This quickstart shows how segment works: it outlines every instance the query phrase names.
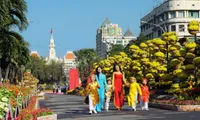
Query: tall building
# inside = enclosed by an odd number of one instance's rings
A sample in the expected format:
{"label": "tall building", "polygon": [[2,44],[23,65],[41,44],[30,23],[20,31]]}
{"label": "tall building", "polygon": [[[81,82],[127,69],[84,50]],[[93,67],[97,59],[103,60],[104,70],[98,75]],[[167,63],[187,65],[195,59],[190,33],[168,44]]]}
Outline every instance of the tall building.
{"label": "tall building", "polygon": [[58,58],[56,57],[56,53],[54,41],[53,34],[53,30],[51,29],[50,33],[51,35],[49,47],[49,54],[47,59],[46,57],[47,63],[48,63],[53,60],[54,61],[58,61]]}
{"label": "tall building", "polygon": [[63,69],[65,74],[68,75],[68,73],[71,68],[76,68],[76,57],[72,51],[68,51],[64,57],[63,64]]}
{"label": "tall building", "polygon": [[120,44],[124,46],[126,46],[129,42],[131,40],[136,40],[136,37],[131,33],[130,29],[127,29],[127,30],[123,36],[122,29],[122,28],[117,25],[119,24],[112,24],[108,18],[107,17],[103,23],[99,29],[98,27],[96,38],[96,47],[97,55],[101,57],[102,58],[106,58],[107,54],[107,51],[108,53],[112,46],[113,45]]}
{"label": "tall building", "polygon": [[141,19],[141,33],[150,39],[157,37],[161,37],[163,31],[172,31],[176,32],[179,38],[186,37],[188,37],[190,41],[194,41],[194,37],[188,33],[187,28],[188,23],[192,20],[196,20],[200,21],[200,0],[165,0],[164,2],[155,8],[149,13]]}

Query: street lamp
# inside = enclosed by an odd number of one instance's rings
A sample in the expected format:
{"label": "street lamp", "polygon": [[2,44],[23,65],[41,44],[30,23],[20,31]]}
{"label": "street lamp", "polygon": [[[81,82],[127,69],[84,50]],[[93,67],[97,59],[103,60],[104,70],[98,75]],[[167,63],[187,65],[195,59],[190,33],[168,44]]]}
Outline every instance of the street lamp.
{"label": "street lamp", "polygon": [[145,21],[141,21],[141,23],[152,25],[159,27],[162,31],[163,33],[166,32],[163,28],[163,27],[160,26],[160,25],[152,23],[149,23]]}
{"label": "street lamp", "polygon": [[[163,29],[163,27],[157,24],[151,23],[149,23],[145,21],[141,21],[141,23],[153,25],[159,27],[162,31],[164,33],[167,31]],[[168,65],[169,62],[168,61],[169,56],[168,53],[169,55],[168,50],[168,44],[169,44],[166,40],[166,44],[167,56],[166,55],[167,63],[167,74],[169,72]],[[164,21],[162,19],[159,20]]]}
{"label": "street lamp", "polygon": [[[167,28],[165,23],[164,22],[165,31],[167,31]],[[160,21],[163,22],[163,20],[164,19],[160,18]]]}
{"label": "street lamp", "polygon": [[28,24],[29,23],[35,22],[32,20],[28,20]]}

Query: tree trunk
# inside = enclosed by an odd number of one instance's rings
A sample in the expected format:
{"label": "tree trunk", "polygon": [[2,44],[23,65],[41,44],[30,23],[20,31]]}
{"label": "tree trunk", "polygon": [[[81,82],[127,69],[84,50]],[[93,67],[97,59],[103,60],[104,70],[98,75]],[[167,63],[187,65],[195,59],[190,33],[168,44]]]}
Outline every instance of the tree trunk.
{"label": "tree trunk", "polygon": [[16,80],[15,77],[16,71],[15,66],[12,71],[12,76],[13,84],[16,84]]}
{"label": "tree trunk", "polygon": [[2,74],[1,65],[0,68],[0,84],[2,84]]}
{"label": "tree trunk", "polygon": [[8,77],[10,69],[10,64],[9,64],[6,69],[5,81],[6,80],[8,80]]}

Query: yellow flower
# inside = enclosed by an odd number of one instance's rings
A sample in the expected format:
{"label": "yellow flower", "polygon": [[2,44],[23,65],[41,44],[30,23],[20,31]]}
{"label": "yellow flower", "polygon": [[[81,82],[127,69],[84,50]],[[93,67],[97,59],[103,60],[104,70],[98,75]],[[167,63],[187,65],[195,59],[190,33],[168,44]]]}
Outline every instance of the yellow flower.
{"label": "yellow flower", "polygon": [[154,38],[153,41],[154,44],[159,45],[165,45],[167,43],[159,38]]}
{"label": "yellow flower", "polygon": [[160,63],[155,61],[154,61],[152,62],[151,63],[151,67],[157,68],[156,67],[160,66]]}
{"label": "yellow flower", "polygon": [[194,59],[195,58],[195,54],[191,53],[187,53],[185,57],[185,58]]}
{"label": "yellow flower", "polygon": [[128,48],[132,49],[136,49],[135,50],[141,49],[136,45],[132,45]]}
{"label": "yellow flower", "polygon": [[111,69],[109,68],[103,68],[103,70],[108,71]]}
{"label": "yellow flower", "polygon": [[188,31],[199,31],[199,21],[194,20],[192,21],[188,24]]}
{"label": "yellow flower", "polygon": [[170,51],[174,51],[178,49],[175,47],[170,47],[169,49]]}
{"label": "yellow flower", "polygon": [[145,77],[148,79],[153,79],[154,77],[152,73],[148,73],[148,75],[147,73]]}
{"label": "yellow flower", "polygon": [[193,61],[196,65],[200,65],[200,57],[197,57],[193,59]]}
{"label": "yellow flower", "polygon": [[140,46],[142,48],[147,48],[149,46],[145,43],[141,43]]}
{"label": "yellow flower", "polygon": [[148,58],[144,58],[140,60],[143,62],[148,62],[150,60]]}
{"label": "yellow flower", "polygon": [[179,60],[175,58],[176,59],[172,59],[170,62],[170,66],[174,67],[175,66],[180,64],[181,63],[180,60]]}
{"label": "yellow flower", "polygon": [[167,81],[171,81],[172,80],[172,76],[169,74],[163,74],[161,77],[162,80]]}
{"label": "yellow flower", "polygon": [[132,66],[138,66],[138,67],[142,65],[137,61],[135,60],[133,61],[132,62]]}
{"label": "yellow flower", "polygon": [[119,54],[123,57],[127,57],[128,55],[124,52],[120,52]]}
{"label": "yellow flower", "polygon": [[162,71],[167,71],[167,68],[163,66],[161,66],[157,68],[159,69],[157,70]]}
{"label": "yellow flower", "polygon": [[178,70],[174,70],[173,73],[175,75],[179,74],[178,73],[182,72],[182,69],[176,69]]}
{"label": "yellow flower", "polygon": [[165,54],[162,52],[157,52],[156,51],[155,56],[160,57],[165,57]]}
{"label": "yellow flower", "polygon": [[196,47],[196,43],[194,42],[187,42],[185,46],[186,48],[191,49]]}
{"label": "yellow flower", "polygon": [[133,69],[134,70],[140,71],[142,69],[140,67],[134,66]]}
{"label": "yellow flower", "polygon": [[195,65],[193,64],[187,64],[189,65],[185,65],[185,69],[195,69]]}

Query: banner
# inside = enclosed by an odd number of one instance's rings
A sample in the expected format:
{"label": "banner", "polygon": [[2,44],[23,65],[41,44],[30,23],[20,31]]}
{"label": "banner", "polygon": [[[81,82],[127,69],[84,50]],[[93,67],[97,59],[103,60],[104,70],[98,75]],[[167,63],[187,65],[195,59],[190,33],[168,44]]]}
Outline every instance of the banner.
{"label": "banner", "polygon": [[73,68],[69,70],[69,90],[72,90],[81,85],[80,82],[79,74],[78,73],[78,69],[77,68]]}

